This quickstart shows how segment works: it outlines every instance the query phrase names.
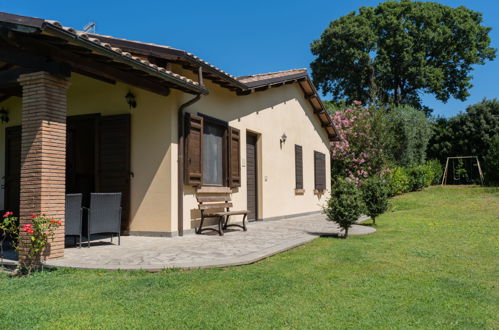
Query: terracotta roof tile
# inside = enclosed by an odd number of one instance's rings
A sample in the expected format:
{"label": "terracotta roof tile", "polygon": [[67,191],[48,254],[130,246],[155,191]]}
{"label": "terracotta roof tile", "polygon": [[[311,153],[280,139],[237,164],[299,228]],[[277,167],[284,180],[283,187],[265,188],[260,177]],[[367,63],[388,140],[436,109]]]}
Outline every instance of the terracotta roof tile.
{"label": "terracotta roof tile", "polygon": [[274,72],[259,74],[252,75],[242,76],[237,77],[236,79],[244,83],[254,82],[264,80],[288,76],[293,75],[300,73],[307,73],[307,69],[301,68],[303,69],[294,69]]}
{"label": "terracotta roof tile", "polygon": [[[195,86],[199,86],[199,83],[183,76],[170,71],[165,68],[159,67],[157,65],[138,57],[133,56],[129,53],[124,51],[117,47],[113,47],[108,43],[102,42],[92,34],[90,35],[86,33],[76,30],[70,27],[63,26],[60,22],[51,20],[45,20],[45,22],[54,26],[60,29],[62,29],[79,37],[83,38],[92,42],[115,52],[125,57],[130,58],[150,68],[161,72],[161,73],[170,75],[187,83]],[[155,45],[161,47],[169,48],[171,47]]]}

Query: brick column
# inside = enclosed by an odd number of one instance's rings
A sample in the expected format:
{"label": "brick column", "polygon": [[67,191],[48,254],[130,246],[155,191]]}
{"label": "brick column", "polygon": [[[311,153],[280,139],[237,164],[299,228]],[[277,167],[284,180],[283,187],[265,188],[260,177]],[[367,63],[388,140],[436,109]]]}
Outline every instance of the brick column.
{"label": "brick column", "polygon": [[[67,79],[55,77],[45,72],[38,72],[21,75],[18,80],[23,89],[22,102],[22,136],[21,159],[20,208],[20,225],[30,223],[32,214],[44,214],[49,217],[60,220],[64,223],[65,205],[66,142],[67,90],[69,83]],[[45,254],[49,258],[55,258],[64,256],[64,224],[57,231]]]}

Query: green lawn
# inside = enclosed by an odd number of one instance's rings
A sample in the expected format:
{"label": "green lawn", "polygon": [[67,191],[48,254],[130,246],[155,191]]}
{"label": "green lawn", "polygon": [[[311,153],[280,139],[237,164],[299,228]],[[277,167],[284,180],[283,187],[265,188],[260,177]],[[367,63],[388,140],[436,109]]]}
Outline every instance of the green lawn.
{"label": "green lawn", "polygon": [[378,233],[369,236],[351,237],[346,240],[331,238],[320,238],[306,245],[249,266],[218,269],[181,271],[166,271],[159,273],[60,270],[35,274],[32,278],[9,278],[4,274],[0,275],[0,327],[9,329],[30,327],[51,328],[276,328],[420,328],[491,329],[499,327],[498,253],[499,241],[499,189],[471,188],[433,188],[394,198],[392,210],[377,219]]}

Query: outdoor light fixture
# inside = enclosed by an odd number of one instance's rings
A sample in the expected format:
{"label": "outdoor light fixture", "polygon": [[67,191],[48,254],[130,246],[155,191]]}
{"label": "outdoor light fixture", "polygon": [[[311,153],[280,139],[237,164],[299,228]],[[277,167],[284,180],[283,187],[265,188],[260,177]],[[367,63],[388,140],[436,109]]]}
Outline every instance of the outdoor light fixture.
{"label": "outdoor light fixture", "polygon": [[0,121],[3,123],[8,123],[9,121],[8,110],[4,108],[0,109]]}
{"label": "outdoor light fixture", "polygon": [[130,108],[130,109],[135,108],[136,108],[137,104],[135,96],[130,90],[125,97]]}
{"label": "outdoor light fixture", "polygon": [[287,136],[285,133],[283,133],[280,139],[280,145],[282,149],[282,145],[286,142]]}

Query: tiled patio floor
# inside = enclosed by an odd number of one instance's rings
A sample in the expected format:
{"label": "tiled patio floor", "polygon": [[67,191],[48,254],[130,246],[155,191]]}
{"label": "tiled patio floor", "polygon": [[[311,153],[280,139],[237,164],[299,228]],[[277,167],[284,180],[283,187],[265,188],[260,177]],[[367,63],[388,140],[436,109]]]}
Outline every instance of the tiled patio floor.
{"label": "tiled patio floor", "polygon": [[[172,238],[127,236],[123,237],[120,246],[109,243],[109,238],[96,242],[89,248],[65,248],[65,257],[61,259],[48,260],[46,266],[81,268],[79,269],[117,269],[130,270],[141,269],[155,271],[167,268],[185,268],[218,267],[248,264],[306,243],[322,235],[333,235],[339,232],[338,227],[333,223],[326,221],[324,215],[317,214],[289,219],[272,221],[251,222],[248,226],[248,231],[237,230],[226,232],[224,236],[212,235],[190,235]],[[349,235],[359,235],[375,233],[375,228],[355,224],[350,230]]]}

